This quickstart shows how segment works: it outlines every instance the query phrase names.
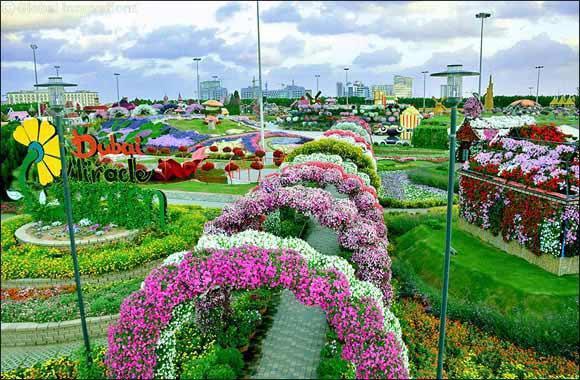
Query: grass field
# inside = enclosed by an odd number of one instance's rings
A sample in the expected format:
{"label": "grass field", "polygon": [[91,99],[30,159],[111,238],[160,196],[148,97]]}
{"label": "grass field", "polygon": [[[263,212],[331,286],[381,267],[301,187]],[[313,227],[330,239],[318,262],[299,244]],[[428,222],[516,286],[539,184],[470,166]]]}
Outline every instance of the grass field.
{"label": "grass field", "polygon": [[250,128],[227,119],[222,119],[222,123],[217,125],[215,130],[209,130],[207,125],[203,123],[202,119],[183,120],[177,119],[172,119],[164,121],[168,124],[177,128],[184,130],[194,130],[202,134],[206,134],[225,135],[227,130],[234,129],[239,130],[245,132],[256,131]]}
{"label": "grass field", "polygon": [[153,188],[163,190],[172,190],[194,192],[199,192],[223,194],[232,194],[243,195],[256,186],[256,183],[244,184],[235,184],[211,183],[206,183],[195,181],[180,181],[182,182],[160,183],[156,183],[141,185],[148,188]]}
{"label": "grass field", "polygon": [[[559,277],[525,261],[495,248],[454,226],[452,232],[452,246],[458,253],[451,256],[449,276],[449,317],[472,322],[486,331],[526,347],[532,347],[548,353],[577,357],[578,337],[578,319],[579,275],[571,275]],[[390,254],[393,260],[393,272],[400,282],[405,294],[421,294],[428,297],[436,313],[440,310],[445,238],[445,214],[442,208],[426,214],[385,214],[385,221],[393,243],[390,248]],[[453,220],[457,220],[457,209],[455,208]]]}
{"label": "grass field", "polygon": [[392,156],[405,157],[409,156],[414,157],[429,157],[431,158],[448,157],[449,153],[449,150],[431,149],[415,148],[407,146],[395,145],[378,145],[374,144],[373,147],[374,154],[377,156]]}

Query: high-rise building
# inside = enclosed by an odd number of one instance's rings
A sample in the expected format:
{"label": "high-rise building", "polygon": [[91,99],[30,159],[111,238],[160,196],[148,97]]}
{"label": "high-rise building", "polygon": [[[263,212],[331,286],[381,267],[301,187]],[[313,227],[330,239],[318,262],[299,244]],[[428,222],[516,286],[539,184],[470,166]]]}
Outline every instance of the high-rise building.
{"label": "high-rise building", "polygon": [[394,92],[393,85],[385,84],[381,85],[374,85],[370,88],[372,88],[372,93],[378,91],[382,92],[385,96],[393,96],[394,94]]}
{"label": "high-rise building", "polygon": [[343,85],[343,83],[341,82],[337,82],[336,85],[336,96],[339,97],[345,96]]}
{"label": "high-rise building", "polygon": [[[47,103],[49,100],[48,90],[25,90],[21,91],[7,92],[6,95],[8,104],[30,103],[34,103],[38,101],[42,103]],[[81,90],[79,91],[65,92],[65,101],[71,101],[74,105],[78,104],[82,107],[89,106],[95,106],[100,104],[98,93],[94,91],[85,91]]]}
{"label": "high-rise building", "polygon": [[353,82],[355,83],[347,83],[346,89],[346,93],[347,91],[349,97],[358,97],[371,98],[371,92],[368,86],[365,86],[362,82],[358,81]]}
{"label": "high-rise building", "polygon": [[395,74],[394,79],[393,91],[395,96],[404,98],[408,98],[412,97],[413,78],[409,77],[400,76]]}
{"label": "high-rise building", "polygon": [[201,98],[206,100],[213,99],[218,100],[226,98],[228,94],[228,90],[221,86],[221,80],[211,80],[207,81],[200,81],[201,94]]}

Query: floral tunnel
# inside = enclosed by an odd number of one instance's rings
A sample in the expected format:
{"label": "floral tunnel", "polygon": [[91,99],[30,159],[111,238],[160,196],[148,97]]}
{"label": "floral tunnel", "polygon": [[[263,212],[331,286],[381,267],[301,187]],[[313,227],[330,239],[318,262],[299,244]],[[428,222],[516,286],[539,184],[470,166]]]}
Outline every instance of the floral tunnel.
{"label": "floral tunnel", "polygon": [[173,311],[180,305],[216,287],[230,287],[234,290],[253,289],[263,286],[284,288],[292,291],[298,300],[305,305],[320,307],[325,313],[329,324],[344,342],[343,358],[356,364],[357,378],[404,378],[408,376],[405,347],[395,333],[384,331],[385,320],[379,303],[371,297],[354,298],[347,276],[335,269],[319,269],[314,266],[309,266],[304,256],[292,249],[269,249],[245,245],[239,248],[208,250],[209,256],[199,257],[188,252],[177,265],[164,265],[154,270],[145,280],[143,288],[125,300],[120,311],[120,319],[109,329],[109,348],[106,360],[113,378],[154,378],[156,374],[157,357],[155,348],[163,329],[170,323]]}

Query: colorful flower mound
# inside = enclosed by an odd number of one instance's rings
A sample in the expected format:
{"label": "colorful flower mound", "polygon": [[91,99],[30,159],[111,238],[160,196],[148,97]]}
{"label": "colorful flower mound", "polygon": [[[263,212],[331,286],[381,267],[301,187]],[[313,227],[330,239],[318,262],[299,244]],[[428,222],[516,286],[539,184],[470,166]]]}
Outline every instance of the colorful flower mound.
{"label": "colorful flower mound", "polygon": [[362,148],[364,152],[372,152],[372,148],[370,144],[366,140],[356,133],[351,131],[339,130],[331,130],[324,133],[324,136],[330,138],[334,138],[345,141],[349,142],[354,145]]}
{"label": "colorful flower mound", "polygon": [[465,116],[471,119],[475,119],[478,118],[483,110],[483,107],[480,101],[474,97],[470,97],[464,104],[464,112]]}
{"label": "colorful flower mound", "polygon": [[[324,190],[297,185],[292,187],[283,187],[272,189],[257,190],[234,202],[225,206],[221,215],[205,225],[204,233],[211,234],[233,234],[249,229],[260,230],[264,216],[282,207],[290,207],[308,216],[314,217],[320,225],[333,229],[338,233],[339,244],[343,247],[354,251],[352,259],[358,266],[357,275],[361,280],[369,281],[381,289],[387,303],[392,299],[392,291],[390,283],[390,258],[387,251],[386,227],[381,217],[377,216],[376,200],[369,195],[356,196],[357,203],[347,199],[334,199],[331,193]],[[365,210],[364,214],[360,214],[357,207]],[[344,184],[352,182],[346,180]]]}
{"label": "colorful flower mound", "polygon": [[[459,215],[468,222],[490,232],[495,235],[501,234],[505,241],[516,241],[521,245],[528,248],[536,255],[549,254],[556,256],[576,256],[580,250],[580,245],[578,237],[578,221],[579,215],[577,202],[564,207],[561,203],[505,188],[498,185],[463,176],[460,180],[459,194],[460,198]],[[562,240],[566,244],[562,248]]]}
{"label": "colorful flower mound", "polygon": [[566,142],[572,135],[563,133],[560,128],[554,125],[546,125],[542,126],[532,125],[528,125],[530,126],[525,126],[515,131],[519,132],[519,135],[524,138],[532,140],[555,142],[560,142],[558,143]]}
{"label": "colorful flower mound", "polygon": [[[258,131],[248,133],[224,137],[218,137],[207,140],[205,140],[203,144],[207,146],[215,145],[217,143],[228,142],[232,142],[236,140],[241,140],[242,145],[241,148],[248,152],[253,153],[261,149],[260,143],[261,135]],[[311,138],[306,137],[294,134],[291,134],[283,132],[265,132],[265,138],[272,138],[276,137],[287,138],[293,138],[291,145],[296,145],[303,144],[312,140]]]}
{"label": "colorful flower mound", "polygon": [[364,139],[367,143],[371,144],[371,133],[358,124],[354,122],[345,121],[341,120],[333,125],[331,129],[334,130],[339,130],[350,131],[356,134]]}
{"label": "colorful flower mound", "polygon": [[34,161],[37,165],[39,180],[40,184],[44,186],[52,182],[54,178],[60,176],[62,168],[60,158],[59,140],[54,127],[48,121],[44,120],[40,124],[38,119],[34,118],[30,118],[23,121],[21,125],[14,130],[13,137],[16,141],[23,145],[28,147],[28,154],[36,153],[36,157]]}
{"label": "colorful flower mound", "polygon": [[[504,138],[489,146],[491,150],[480,152],[464,163],[464,169],[502,178],[539,189],[566,194],[567,184],[569,194],[578,194],[580,182],[579,173],[578,148],[574,146],[560,144],[555,146],[541,145],[529,141]],[[567,165],[569,170],[565,169]]]}
{"label": "colorful flower mound", "polygon": [[365,129],[369,134],[372,134],[372,129],[368,123],[364,120],[358,117],[350,116],[349,117],[345,117],[340,120],[348,122],[353,122],[359,125]]}
{"label": "colorful flower mound", "polygon": [[356,364],[357,378],[408,378],[408,370],[400,354],[402,350],[395,334],[384,330],[384,318],[376,301],[369,297],[356,301],[351,295],[349,283],[345,275],[335,270],[317,270],[308,266],[305,259],[298,252],[288,249],[270,250],[253,246],[246,246],[228,250],[218,250],[206,257],[195,257],[189,252],[177,266],[160,266],[145,279],[143,288],[126,299],[121,308],[119,320],[109,329],[109,348],[106,359],[112,378],[131,378],[150,379],[154,377],[157,360],[155,348],[162,331],[172,319],[172,312],[177,306],[202,294],[213,288],[227,286],[234,290],[255,289],[264,286],[285,288],[291,291],[301,303],[310,306],[319,306],[326,314],[328,323],[344,342],[343,358]]}

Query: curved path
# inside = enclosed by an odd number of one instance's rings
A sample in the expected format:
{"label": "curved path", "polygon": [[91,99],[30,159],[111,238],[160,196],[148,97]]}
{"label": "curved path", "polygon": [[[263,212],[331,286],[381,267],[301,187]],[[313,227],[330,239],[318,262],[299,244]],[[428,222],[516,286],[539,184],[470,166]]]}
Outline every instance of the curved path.
{"label": "curved path", "polygon": [[[266,337],[262,349],[263,355],[260,359],[257,368],[252,372],[252,379],[312,379],[317,378],[316,371],[320,358],[320,352],[324,345],[327,323],[324,314],[320,308],[305,306],[298,302],[290,291],[284,290],[281,295],[281,300],[274,318],[273,324]],[[336,255],[339,251],[336,233],[311,220],[308,226],[308,231],[305,240],[314,248],[325,255]]]}

